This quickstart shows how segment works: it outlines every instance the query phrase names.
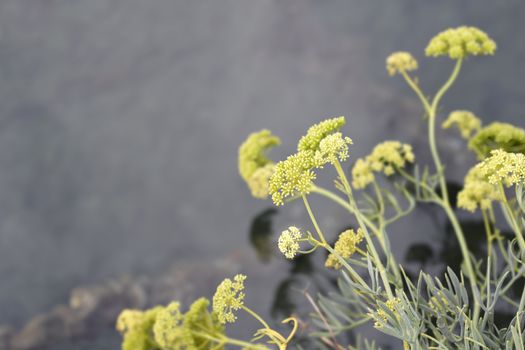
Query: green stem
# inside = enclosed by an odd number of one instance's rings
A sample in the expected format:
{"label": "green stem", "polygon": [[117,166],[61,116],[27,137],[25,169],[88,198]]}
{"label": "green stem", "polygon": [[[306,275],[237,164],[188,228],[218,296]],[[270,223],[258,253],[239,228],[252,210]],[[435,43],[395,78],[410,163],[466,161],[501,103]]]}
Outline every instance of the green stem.
{"label": "green stem", "polygon": [[317,222],[317,221],[314,216],[308,201],[306,195],[303,194],[302,197],[303,201],[308,213],[311,220],[322,243],[328,245],[328,244]]}
{"label": "green stem", "polygon": [[408,74],[405,70],[401,70],[401,73],[408,85],[409,85],[419,98],[424,107],[424,108],[427,113],[430,109],[430,105],[427,98],[424,95],[422,91],[419,87]]}
{"label": "green stem", "polygon": [[[338,160],[335,161],[334,166],[344,186],[348,196],[349,204],[355,208],[354,213],[359,225],[363,231],[366,242],[367,240],[367,245],[375,262],[377,269],[378,269],[386,291],[389,298],[393,298],[393,295],[384,265],[381,261],[373,242],[372,238],[371,238],[366,225],[364,222],[363,217],[358,209],[356,204],[353,198],[352,191],[347,178]],[[394,264],[393,268],[398,266]],[[392,256],[391,254],[388,256]]]}
{"label": "green stem", "polygon": [[481,210],[485,228],[487,240],[487,253],[489,257],[492,257],[493,250],[493,246],[492,241],[493,243],[494,236],[491,229],[489,220],[488,215],[485,210],[486,209]]}
{"label": "green stem", "polygon": [[[437,92],[429,107],[428,100],[421,98],[422,94],[421,90],[412,81],[407,74],[403,74],[407,82],[421,99],[424,107],[429,116],[428,121],[428,132],[429,144],[433,160],[439,180],[441,192],[441,199],[439,202],[445,211],[454,229],[463,257],[468,275],[470,279],[472,291],[476,293],[477,279],[471,260],[470,255],[462,229],[453,210],[450,205],[448,191],[442,163],[437,149],[436,134],[435,129],[437,110],[440,100],[452,85],[456,79],[460,71],[462,64],[462,59],[458,59],[450,76],[443,86]],[[474,309],[474,318],[478,317],[480,310],[480,304],[475,300]]]}
{"label": "green stem", "polygon": [[385,206],[384,203],[383,196],[378,185],[376,181],[374,179],[373,184],[373,186],[376,197],[378,201],[379,207],[378,225],[381,232],[383,231],[384,223]]}
{"label": "green stem", "polygon": [[501,203],[503,207],[503,209],[507,214],[507,216],[510,220],[509,224],[512,228],[514,232],[518,242],[521,250],[525,252],[525,241],[523,237],[523,234],[521,230],[517,220],[511,207],[508,201],[502,184],[500,183],[498,187],[499,189],[500,195],[502,199]]}
{"label": "green stem", "polygon": [[449,203],[448,192],[446,185],[446,180],[444,174],[444,170],[437,148],[435,129],[437,109],[439,102],[445,93],[452,85],[458,76],[462,63],[462,59],[458,59],[452,73],[446,82],[436,94],[428,111],[429,117],[428,126],[429,142],[433,159],[440,182],[442,197],[445,202]]}
{"label": "green stem", "polygon": [[271,329],[267,323],[266,323],[262,317],[261,317],[255,312],[249,308],[244,305],[242,305],[241,308],[252,316],[256,319],[267,329]]}
{"label": "green stem", "polygon": [[199,337],[215,342],[221,344],[229,344],[249,349],[252,349],[256,348],[260,349],[265,348],[263,349],[268,349],[267,347],[257,344],[257,345],[244,341],[223,336],[215,337],[209,334],[195,331],[192,331],[192,334]]}
{"label": "green stem", "polygon": [[452,73],[447,81],[436,94],[432,102],[432,104],[430,110],[436,112],[438,106],[441,99],[446,92],[452,85],[456,79],[459,74],[459,72],[461,68],[463,60],[461,58],[456,61],[456,64]]}
{"label": "green stem", "polygon": [[368,288],[368,286],[364,280],[361,277],[348,263],[345,259],[334,250],[331,246],[327,244],[328,245],[323,245],[323,247],[336,257],[340,263],[344,266],[354,279],[363,286],[363,287]]}

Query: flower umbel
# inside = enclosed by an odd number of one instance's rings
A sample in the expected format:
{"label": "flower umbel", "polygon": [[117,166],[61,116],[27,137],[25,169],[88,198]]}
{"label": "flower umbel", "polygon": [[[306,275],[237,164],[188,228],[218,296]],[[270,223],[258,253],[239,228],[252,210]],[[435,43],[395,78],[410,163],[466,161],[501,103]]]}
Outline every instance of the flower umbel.
{"label": "flower umbel", "polygon": [[300,151],[275,165],[274,172],[269,181],[269,192],[272,197],[273,202],[277,205],[282,205],[285,198],[299,194],[306,194],[310,192],[312,181],[317,177],[312,170],[315,165],[313,151]]}
{"label": "flower umbel", "polygon": [[164,308],[159,306],[145,311],[133,310],[126,310],[122,311],[117,320],[116,328],[123,336],[122,350],[149,350],[152,348],[156,348],[159,346],[150,335],[158,313]]}
{"label": "flower umbel", "polygon": [[338,161],[344,161],[349,158],[348,151],[348,145],[350,145],[354,142],[348,137],[343,137],[340,132],[336,132],[327,136],[320,141],[319,145],[319,149],[316,151],[314,157],[316,167],[322,167],[324,164],[329,163],[334,164]]}
{"label": "flower umbel", "polygon": [[208,311],[209,304],[209,300],[205,298],[198,298],[191,306],[184,316],[183,327],[187,330],[191,337],[192,338],[187,339],[187,343],[192,345],[188,349],[207,349],[206,345],[210,344],[210,340],[193,333],[192,331],[202,332],[203,328],[206,327],[207,331],[214,334],[224,334],[224,327],[218,320],[217,316]]}
{"label": "flower umbel", "polygon": [[465,178],[464,183],[464,188],[458,193],[457,202],[458,207],[473,212],[479,207],[482,209],[488,209],[493,201],[502,199],[496,186],[488,182],[486,177],[480,167],[476,166],[470,169]]}
{"label": "flower umbel", "polygon": [[239,274],[234,277],[233,281],[230,279],[226,279],[220,283],[213,298],[213,310],[222,324],[235,322],[237,318],[233,312],[243,307],[245,294],[244,293],[244,282],[247,276]]}
{"label": "flower umbel", "polygon": [[425,50],[425,55],[434,57],[438,56],[447,55],[452,59],[460,59],[470,55],[493,55],[496,49],[496,44],[486,33],[475,27],[462,26],[457,28],[445,30],[432,38]]}
{"label": "flower umbel", "polygon": [[502,149],[508,152],[521,153],[525,153],[525,130],[507,123],[494,122],[483,128],[474,136],[469,141],[468,147],[476,153],[479,159],[483,159],[489,156],[494,149]]}
{"label": "flower umbel", "polygon": [[412,71],[418,69],[418,63],[411,53],[407,52],[399,51],[401,52],[395,52],[388,56],[386,60],[386,68],[390,76],[394,76],[395,74],[400,73],[404,71]]}
{"label": "flower umbel", "polygon": [[153,328],[153,332],[155,340],[160,346],[162,348],[174,348],[177,346],[183,346],[188,344],[192,340],[189,332],[181,326],[184,318],[183,314],[180,311],[180,304],[177,302],[173,302],[158,312],[156,318]]}
{"label": "flower umbel", "polygon": [[445,129],[451,128],[449,127],[454,126],[460,131],[462,137],[465,139],[469,139],[472,133],[476,131],[479,131],[481,127],[481,123],[480,119],[475,116],[472,112],[464,110],[457,110],[450,113],[447,119],[442,123],[442,127]]}
{"label": "flower umbel", "polygon": [[269,193],[269,180],[272,175],[274,171],[275,166],[272,162],[264,166],[257,169],[246,182],[251,191],[252,196],[256,198],[264,199],[268,197]]}
{"label": "flower umbel", "polygon": [[398,141],[386,141],[379,144],[373,149],[372,153],[365,158],[357,160],[352,170],[352,175],[353,179],[352,184],[356,189],[361,189],[371,184],[375,179],[373,172],[381,172],[388,176],[393,175],[397,168],[403,168],[407,163],[412,163],[415,158],[412,148],[409,144],[403,144]]}
{"label": "flower umbel", "polygon": [[[364,238],[363,232],[360,227],[356,232],[352,229],[342,232],[339,237],[334,246],[334,251],[341,257],[345,259],[349,258],[356,252],[358,243],[361,243]],[[329,254],[325,264],[326,267],[336,269],[340,269],[342,266],[337,256],[331,253]]]}
{"label": "flower umbel", "polygon": [[293,259],[296,255],[300,248],[299,240],[303,238],[302,234],[298,228],[291,225],[288,229],[282,232],[278,240],[278,247],[280,251],[284,254],[287,259]]}
{"label": "flower umbel", "polygon": [[240,147],[239,152],[238,163],[240,175],[244,179],[251,190],[254,197],[259,198],[266,198],[268,194],[268,179],[271,174],[273,162],[266,156],[266,151],[271,148],[280,144],[280,139],[272,134],[271,131],[266,129],[250,134]]}
{"label": "flower umbel", "polygon": [[491,156],[486,159],[477,165],[479,171],[482,176],[486,177],[490,184],[497,185],[501,183],[508,187],[523,182],[525,178],[525,155],[520,153],[509,153],[503,150],[495,150],[491,152]]}
{"label": "flower umbel", "polygon": [[339,130],[345,123],[345,118],[342,116],[336,118],[328,119],[314,125],[309,128],[306,135],[302,137],[299,141],[297,151],[317,151],[320,143],[325,137]]}

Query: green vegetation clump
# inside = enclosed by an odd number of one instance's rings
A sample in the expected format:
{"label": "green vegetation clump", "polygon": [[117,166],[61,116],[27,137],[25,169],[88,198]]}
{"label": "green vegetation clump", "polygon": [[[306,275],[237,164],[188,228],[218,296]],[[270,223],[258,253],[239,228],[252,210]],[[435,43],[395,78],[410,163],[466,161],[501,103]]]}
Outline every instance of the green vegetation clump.
{"label": "green vegetation clump", "polygon": [[[182,313],[178,302],[144,311],[124,310],[116,324],[123,337],[123,350],[219,349],[234,347],[245,349],[272,349],[305,348],[365,350],[379,349],[374,340],[358,336],[362,327],[372,327],[390,337],[397,348],[418,350],[431,349],[485,350],[489,349],[524,350],[525,280],[525,205],[523,187],[525,180],[525,131],[509,124],[495,123],[482,128],[481,120],[471,112],[464,110],[452,111],[446,120],[439,121],[443,128],[456,127],[480,160],[466,175],[463,188],[458,195],[456,209],[453,205],[436,138],[436,125],[441,117],[441,100],[456,80],[466,56],[493,55],[497,45],[487,34],[474,27],[460,27],[442,32],[431,40],[425,51],[427,56],[448,56],[455,61],[449,77],[433,96],[423,92],[418,79],[412,75],[419,65],[413,55],[407,52],[396,52],[385,60],[388,74],[401,76],[420,101],[424,112],[431,164],[418,163],[411,146],[398,140],[379,143],[367,156],[355,159],[350,173],[342,164],[350,159],[352,140],[343,133],[345,117],[330,118],[312,126],[298,142],[297,151],[278,163],[269,159],[265,152],[281,142],[267,130],[251,134],[239,149],[239,172],[256,198],[266,198],[269,194],[274,204],[280,206],[295,200],[302,201],[311,222],[283,230],[275,246],[288,260],[320,250],[325,252],[325,266],[338,275],[337,292],[319,295],[317,301],[305,294],[313,309],[309,319],[295,315],[282,321],[290,327],[286,332],[276,329],[245,304],[245,275],[223,280],[217,288],[210,311],[208,299],[198,299],[186,313]],[[430,206],[447,218],[461,253],[462,265],[454,270],[448,266],[443,276],[433,276],[423,270],[417,276],[409,276],[391,251],[389,229],[392,224],[409,216],[419,204]],[[310,196],[318,196],[346,211],[356,228],[344,230],[334,241],[324,231],[310,202]],[[464,229],[458,219],[457,210],[465,210],[465,215],[479,215],[483,221],[482,229],[486,237],[486,249],[475,253],[467,247]],[[257,320],[261,326],[248,341],[227,336],[226,324],[235,324],[238,312],[244,312]],[[326,168],[335,170],[335,189],[323,187],[316,183],[317,174]],[[503,319],[495,317],[503,309],[507,317]],[[297,333],[300,324],[304,324],[302,336]]]}

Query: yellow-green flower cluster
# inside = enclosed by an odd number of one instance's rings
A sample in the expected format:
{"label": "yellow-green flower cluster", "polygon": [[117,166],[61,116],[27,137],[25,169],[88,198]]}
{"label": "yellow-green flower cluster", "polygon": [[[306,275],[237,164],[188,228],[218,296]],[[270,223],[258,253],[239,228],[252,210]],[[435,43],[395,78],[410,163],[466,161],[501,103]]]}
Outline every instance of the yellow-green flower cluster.
{"label": "yellow-green flower cluster", "polygon": [[220,283],[213,298],[213,310],[222,324],[235,322],[237,318],[233,312],[240,309],[244,306],[244,299],[245,295],[243,291],[244,289],[244,282],[247,276],[239,274],[234,277],[233,281],[230,279],[226,279]]}
{"label": "yellow-green flower cluster", "polygon": [[299,194],[305,194],[309,193],[312,185],[312,181],[317,177],[312,169],[315,167],[314,155],[314,151],[301,151],[286,158],[286,160],[280,162],[275,165],[274,172],[270,178],[269,187],[269,193],[271,194],[273,202],[277,205],[282,205],[285,198]]}
{"label": "yellow-green flower cluster", "polygon": [[[349,258],[357,251],[357,247],[359,243],[361,243],[364,238],[363,232],[360,227],[356,232],[351,229],[345,231],[340,234],[339,237],[334,246],[334,251],[341,257],[345,259]],[[339,269],[342,267],[341,263],[336,255],[332,253],[328,255],[325,265],[328,268]]]}
{"label": "yellow-green flower cluster", "polygon": [[300,152],[303,151],[312,151],[314,152],[318,150],[320,142],[327,136],[336,132],[345,124],[345,119],[342,115],[341,117],[331,118],[314,125],[309,128],[306,135],[302,137],[299,141],[297,150]]}
{"label": "yellow-green flower cluster", "polygon": [[[217,316],[213,313],[209,313],[209,300],[205,298],[198,298],[191,306],[184,316],[183,325],[184,328],[190,330],[195,330],[202,333],[204,329],[206,333],[215,335],[220,334],[224,334],[224,326],[219,321]],[[208,339],[192,332],[191,343],[191,347],[181,348],[184,349],[192,349],[196,350],[205,349],[217,349],[223,350],[222,346],[219,347]]]}
{"label": "yellow-green flower cluster", "polygon": [[206,333],[220,335],[224,333],[224,328],[218,321],[217,317],[208,311],[209,300],[202,298],[194,302],[186,314],[181,313],[179,302],[173,302],[166,306],[157,306],[146,311],[134,310],[124,310],[118,318],[116,328],[124,337],[122,345],[122,350],[149,350],[154,349],[177,350],[184,350],[211,349],[214,344],[208,339],[199,334]]}
{"label": "yellow-green flower cluster", "polygon": [[285,257],[289,259],[293,259],[296,255],[300,248],[300,244],[299,243],[303,236],[299,229],[297,227],[291,226],[288,229],[283,231],[280,236],[278,240],[278,247]]}
{"label": "yellow-green flower cluster", "polygon": [[426,48],[425,55],[434,57],[438,56],[447,55],[452,59],[460,59],[470,55],[493,55],[496,49],[496,44],[486,33],[475,27],[460,26],[462,27],[446,30],[433,37]]}
{"label": "yellow-green flower cluster", "polygon": [[268,181],[269,177],[273,171],[273,162],[267,157],[266,152],[269,149],[280,144],[280,139],[272,134],[269,130],[263,130],[250,134],[240,147],[239,152],[238,163],[240,175],[246,182],[251,191],[253,196],[257,198],[266,198],[268,195]]}
{"label": "yellow-green flower cluster", "polygon": [[472,112],[464,110],[457,110],[450,113],[447,119],[443,122],[442,126],[445,130],[453,126],[454,126],[460,131],[461,135],[464,139],[469,139],[472,133],[476,131],[479,131],[481,127],[481,123],[480,119],[475,116]]}
{"label": "yellow-green flower cluster", "polygon": [[[381,309],[377,309],[377,317],[381,319],[383,322],[378,321],[377,319],[374,325],[377,329],[382,327],[384,323],[388,322],[388,316],[386,312],[382,309],[380,308]],[[400,298],[395,297],[397,298],[392,298],[388,300],[387,300],[385,304],[388,309],[393,312],[396,313],[396,309],[401,302]]]}
{"label": "yellow-green flower cluster", "polygon": [[155,322],[153,326],[153,333],[156,341],[162,349],[172,348],[177,344],[186,344],[191,343],[191,333],[181,325],[184,319],[183,315],[180,311],[180,304],[177,302],[172,302],[166,307],[158,311]]}
{"label": "yellow-green flower cluster", "polygon": [[479,169],[480,174],[485,177],[490,184],[496,185],[503,184],[507,187],[521,183],[525,180],[525,155],[520,153],[510,153],[500,149],[492,151],[490,156],[477,165]]}
{"label": "yellow-green flower cluster", "polygon": [[117,320],[116,327],[119,332],[124,336],[122,347],[123,350],[149,350],[157,345],[150,335],[158,313],[163,308],[159,306],[146,311],[134,310],[126,310],[122,311]]}
{"label": "yellow-green flower cluster", "polygon": [[519,153],[525,153],[525,130],[507,123],[494,122],[483,128],[473,137],[469,141],[468,147],[476,153],[479,159],[483,159],[489,156],[491,152],[496,149],[502,149],[508,152]]}
{"label": "yellow-green flower cluster", "polygon": [[482,209],[488,209],[491,205],[492,201],[500,200],[500,195],[496,186],[488,182],[486,177],[479,166],[475,166],[468,172],[464,180],[464,188],[458,193],[457,202],[458,207],[473,212],[479,207]]}
{"label": "yellow-green flower cluster", "polygon": [[269,193],[272,197],[273,202],[277,205],[282,205],[287,197],[306,194],[310,192],[313,180],[317,177],[313,169],[322,167],[325,164],[348,159],[348,144],[352,143],[351,139],[347,137],[343,137],[341,133],[337,132],[345,123],[345,117],[338,117],[323,121],[309,128],[306,135],[302,137],[299,141],[296,153],[290,156],[285,160],[280,162],[275,165],[274,170],[269,182]]}
{"label": "yellow-green flower cluster", "polygon": [[412,148],[409,144],[404,144],[398,141],[385,141],[385,142],[378,144],[373,150],[371,154],[364,158],[357,160],[352,170],[352,184],[354,188],[359,189],[365,188],[375,180],[374,172],[381,172],[388,176],[393,175],[397,169],[402,168],[408,163],[414,162],[415,158]]}
{"label": "yellow-green flower cluster", "polygon": [[327,163],[334,164],[339,161],[343,161],[347,160],[349,156],[348,149],[348,145],[350,145],[354,142],[348,137],[343,137],[340,132],[336,132],[327,136],[320,141],[319,145],[319,149],[315,151],[314,159],[316,167],[321,167]]}
{"label": "yellow-green flower cluster", "polygon": [[271,163],[257,169],[247,181],[248,187],[250,188],[252,196],[256,198],[264,199],[268,197],[269,193],[269,181],[274,171],[275,164]]}
{"label": "yellow-green flower cluster", "polygon": [[407,52],[399,51],[401,52],[395,52],[388,56],[386,60],[386,68],[390,76],[394,76],[395,74],[400,73],[404,71],[412,71],[418,69],[418,63],[411,53]]}

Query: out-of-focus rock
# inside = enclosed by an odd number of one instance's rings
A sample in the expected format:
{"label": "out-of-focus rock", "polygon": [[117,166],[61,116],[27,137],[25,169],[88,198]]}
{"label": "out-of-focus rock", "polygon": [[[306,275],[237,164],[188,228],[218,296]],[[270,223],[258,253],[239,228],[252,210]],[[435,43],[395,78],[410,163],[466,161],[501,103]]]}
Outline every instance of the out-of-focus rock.
{"label": "out-of-focus rock", "polygon": [[0,325],[0,348],[1,350],[9,348],[10,340],[12,336],[14,330],[10,327],[5,325]]}

